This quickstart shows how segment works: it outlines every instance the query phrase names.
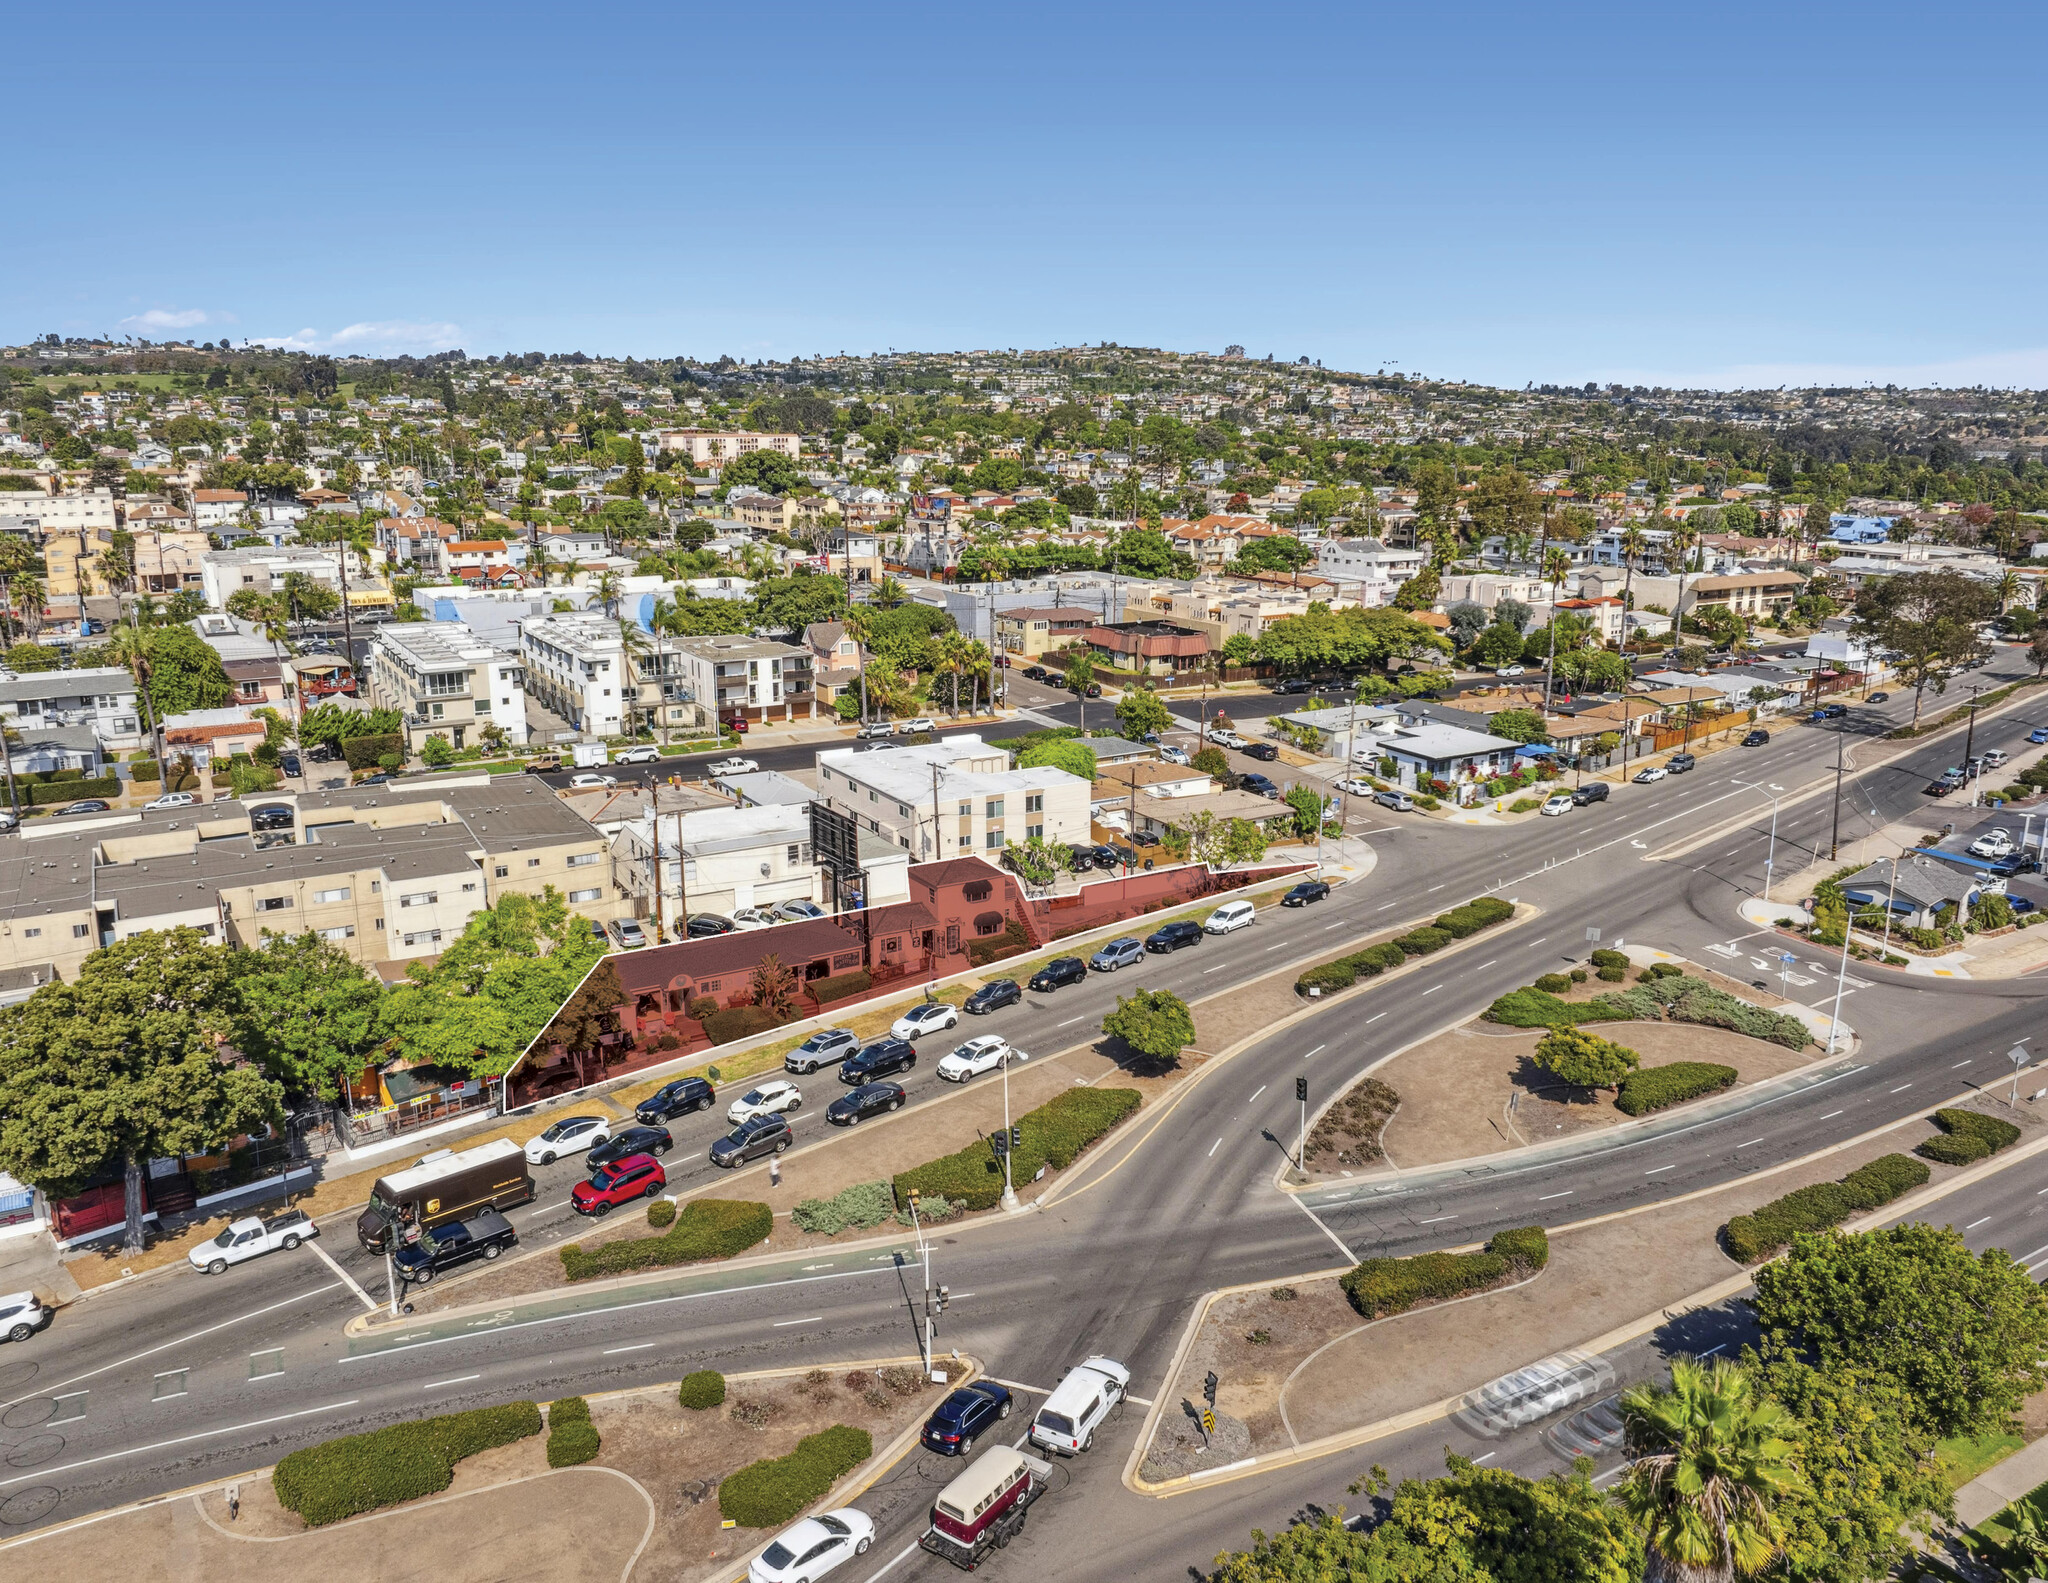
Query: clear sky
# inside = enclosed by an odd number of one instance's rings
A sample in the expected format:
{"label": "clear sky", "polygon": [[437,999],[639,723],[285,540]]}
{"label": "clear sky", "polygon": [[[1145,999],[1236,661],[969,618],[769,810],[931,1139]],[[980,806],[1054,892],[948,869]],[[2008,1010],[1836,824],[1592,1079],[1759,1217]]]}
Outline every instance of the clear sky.
{"label": "clear sky", "polygon": [[54,332],[283,339],[332,351],[548,351],[717,357],[1116,342],[1286,357],[1500,383],[1604,381],[1754,385],[1862,380],[2048,385],[2048,293],[2042,292],[2045,10],[2037,5],[1260,5],[818,6],[226,5],[34,7],[12,14],[8,219],[0,230],[0,341]]}

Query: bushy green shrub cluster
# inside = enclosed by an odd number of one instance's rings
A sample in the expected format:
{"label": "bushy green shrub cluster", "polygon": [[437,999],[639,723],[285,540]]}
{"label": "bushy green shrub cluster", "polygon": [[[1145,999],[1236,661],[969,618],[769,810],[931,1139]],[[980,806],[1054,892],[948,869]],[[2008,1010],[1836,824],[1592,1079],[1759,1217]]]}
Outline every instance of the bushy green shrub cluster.
{"label": "bushy green shrub cluster", "polygon": [[[1486,1020],[1517,1027],[1550,1027],[1609,1021],[1666,1019],[1677,1022],[1719,1027],[1796,1050],[1803,1047],[1810,1037],[1805,1025],[1796,1017],[1753,1006],[1700,980],[1667,970],[1623,990],[1603,994],[1583,1003],[1566,1003],[1545,988],[1542,980],[1497,998],[1483,1015]],[[1622,971],[1604,964],[1598,970],[1602,979]]]}
{"label": "bushy green shrub cluster", "polygon": [[1620,1080],[1615,1106],[1627,1115],[1638,1116],[1732,1086],[1738,1078],[1737,1069],[1725,1065],[1697,1062],[1675,1062],[1637,1070]]}
{"label": "bushy green shrub cluster", "polygon": [[1533,1028],[1633,1019],[1633,1013],[1614,1004],[1614,997],[1601,996],[1587,1002],[1567,1003],[1554,994],[1533,986],[1526,986],[1498,997],[1483,1014],[1483,1019],[1514,1027]]}
{"label": "bushy green shrub cluster", "polygon": [[1595,968],[1626,968],[1629,964],[1629,960],[1624,952],[1608,948],[1600,948],[1591,952],[1590,961]]}
{"label": "bushy green shrub cluster", "polygon": [[549,1435],[546,1449],[549,1466],[557,1468],[578,1465],[594,1458],[600,1449],[600,1437],[592,1421],[588,1404],[584,1397],[576,1396],[558,1400],[550,1405],[548,1416]]}
{"label": "bushy green shrub cluster", "polygon": [[1902,1154],[1889,1154],[1862,1167],[1837,1182],[1816,1184],[1797,1189],[1747,1215],[1734,1216],[1723,1231],[1730,1253],[1744,1264],[1759,1262],[1790,1243],[1797,1234],[1821,1230],[1888,1203],[1926,1183],[1931,1174],[1926,1165]]}
{"label": "bushy green shrub cluster", "polygon": [[328,1441],[287,1454],[273,1469],[273,1488],[280,1503],[314,1527],[444,1490],[451,1484],[455,1464],[470,1454],[539,1434],[543,1423],[536,1403],[524,1401],[437,1417]]}
{"label": "bushy green shrub cluster", "polygon": [[93,779],[79,779],[26,786],[28,799],[33,806],[45,806],[90,798],[111,799],[119,794],[122,784],[117,777],[107,776]]}
{"label": "bushy green shrub cluster", "polygon": [[729,1043],[770,1029],[778,1025],[778,1019],[767,1009],[757,1004],[715,1011],[701,1020],[706,1035],[715,1044]]}
{"label": "bushy green shrub cluster", "polygon": [[1795,1050],[1802,1049],[1811,1037],[1806,1025],[1796,1017],[1754,1006],[1700,980],[1670,976],[1649,987],[1660,995],[1678,985],[1678,993],[1666,1003],[1665,1014],[1671,1021],[1724,1028],[1737,1033]]}
{"label": "bushy green shrub cluster", "polygon": [[730,1258],[767,1239],[772,1229],[772,1212],[765,1203],[700,1198],[684,1205],[667,1231],[658,1236],[624,1239],[600,1244],[587,1252],[577,1243],[559,1249],[568,1280],[574,1281],[684,1263]]}
{"label": "bushy green shrub cluster", "polygon": [[651,1227],[664,1228],[673,1224],[677,1214],[677,1204],[665,1199],[659,1199],[648,1203],[646,1214],[647,1222]]}
{"label": "bushy green shrub cluster", "polygon": [[2016,1141],[2022,1135],[2016,1126],[1999,1118],[1968,1110],[1945,1108],[1935,1112],[1934,1121],[1942,1131],[1919,1145],[1914,1153],[1938,1163],[1964,1165],[1989,1156]]}
{"label": "bushy green shrub cluster", "polygon": [[773,1528],[788,1522],[830,1489],[833,1483],[872,1456],[872,1440],[867,1430],[837,1424],[803,1439],[784,1457],[758,1460],[728,1475],[719,1484],[718,1497],[721,1514],[743,1528]]}
{"label": "bushy green shrub cluster", "polygon": [[[1017,1182],[1031,1181],[1041,1164],[1063,1170],[1087,1147],[1139,1109],[1141,1095],[1130,1089],[1072,1088],[1016,1120],[1022,1139],[1012,1158],[1012,1175]],[[892,1184],[896,1204],[907,1207],[910,1194],[966,1203],[972,1209],[990,1208],[1000,1200],[1004,1177],[1002,1163],[985,1137],[957,1152],[896,1175]]]}
{"label": "bushy green shrub cluster", "polygon": [[896,1211],[893,1190],[887,1180],[854,1184],[827,1199],[806,1199],[797,1203],[792,1212],[793,1223],[802,1230],[831,1236],[847,1228],[865,1229],[879,1224]]}
{"label": "bushy green shrub cluster", "polygon": [[1584,1088],[1613,1088],[1641,1062],[1637,1051],[1571,1025],[1551,1029],[1536,1046],[1532,1058],[1536,1064],[1570,1086]]}
{"label": "bushy green shrub cluster", "polygon": [[1569,991],[1573,980],[1566,975],[1559,973],[1547,973],[1539,976],[1535,981],[1534,987],[1542,992],[1555,995],[1561,995]]}
{"label": "bushy green shrub cluster", "polygon": [[679,1401],[681,1406],[694,1410],[706,1410],[721,1405],[726,1397],[726,1384],[723,1374],[713,1370],[699,1370],[686,1375],[679,1385]]}
{"label": "bushy green shrub cluster", "polygon": [[1459,1254],[1436,1252],[1405,1258],[1365,1259],[1339,1281],[1354,1309],[1366,1319],[1377,1319],[1406,1311],[1422,1303],[1440,1301],[1480,1291],[1541,1269],[1548,1260],[1547,1237],[1540,1226],[1499,1232],[1480,1253]]}
{"label": "bushy green shrub cluster", "polygon": [[1484,897],[1475,899],[1436,918],[1434,924],[1305,970],[1296,980],[1296,991],[1305,994],[1311,987],[1329,991],[1352,987],[1361,977],[1371,977],[1401,965],[1410,956],[1421,956],[1441,949],[1453,939],[1461,939],[1513,917],[1514,907],[1498,898]]}

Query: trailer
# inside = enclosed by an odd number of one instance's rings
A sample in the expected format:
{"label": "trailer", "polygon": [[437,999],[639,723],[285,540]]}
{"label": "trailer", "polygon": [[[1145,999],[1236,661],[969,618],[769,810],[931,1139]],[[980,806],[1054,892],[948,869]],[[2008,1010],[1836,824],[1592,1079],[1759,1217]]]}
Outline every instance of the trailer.
{"label": "trailer", "polygon": [[966,1571],[975,1571],[991,1551],[1005,1547],[1024,1527],[1029,1507],[1046,1491],[1053,1465],[1008,1446],[997,1446],[987,1451],[942,1489],[932,1506],[929,1527],[919,1541],[920,1547]]}

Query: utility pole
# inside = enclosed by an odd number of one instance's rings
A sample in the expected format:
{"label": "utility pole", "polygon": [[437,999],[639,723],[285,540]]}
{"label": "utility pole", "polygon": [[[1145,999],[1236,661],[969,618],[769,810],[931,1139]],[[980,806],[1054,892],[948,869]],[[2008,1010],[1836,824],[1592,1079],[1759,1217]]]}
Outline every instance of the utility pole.
{"label": "utility pole", "polygon": [[1837,733],[1837,762],[1835,768],[1835,782],[1830,850],[1830,862],[1836,862],[1839,842],[1839,823],[1843,769],[1843,749],[1842,742],[1846,725],[1846,715],[1839,719]]}
{"label": "utility pole", "polygon": [[940,771],[937,763],[931,765],[934,805],[934,825],[932,841],[934,862],[942,856],[942,837],[941,824],[943,813],[940,801]]}

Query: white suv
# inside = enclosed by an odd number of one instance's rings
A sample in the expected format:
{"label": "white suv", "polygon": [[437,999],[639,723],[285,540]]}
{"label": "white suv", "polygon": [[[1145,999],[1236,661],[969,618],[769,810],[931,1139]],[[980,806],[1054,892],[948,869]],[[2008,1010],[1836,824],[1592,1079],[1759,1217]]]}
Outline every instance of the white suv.
{"label": "white suv", "polygon": [[0,1295],[0,1336],[9,1341],[19,1342],[27,1340],[52,1317],[52,1310],[42,1305],[32,1290]]}
{"label": "white suv", "polygon": [[1034,1420],[1028,1436],[1031,1443],[1061,1455],[1075,1455],[1089,1450],[1094,1430],[1126,1394],[1131,1372],[1122,1364],[1102,1356],[1093,1356],[1071,1369],[1048,1396]]}

